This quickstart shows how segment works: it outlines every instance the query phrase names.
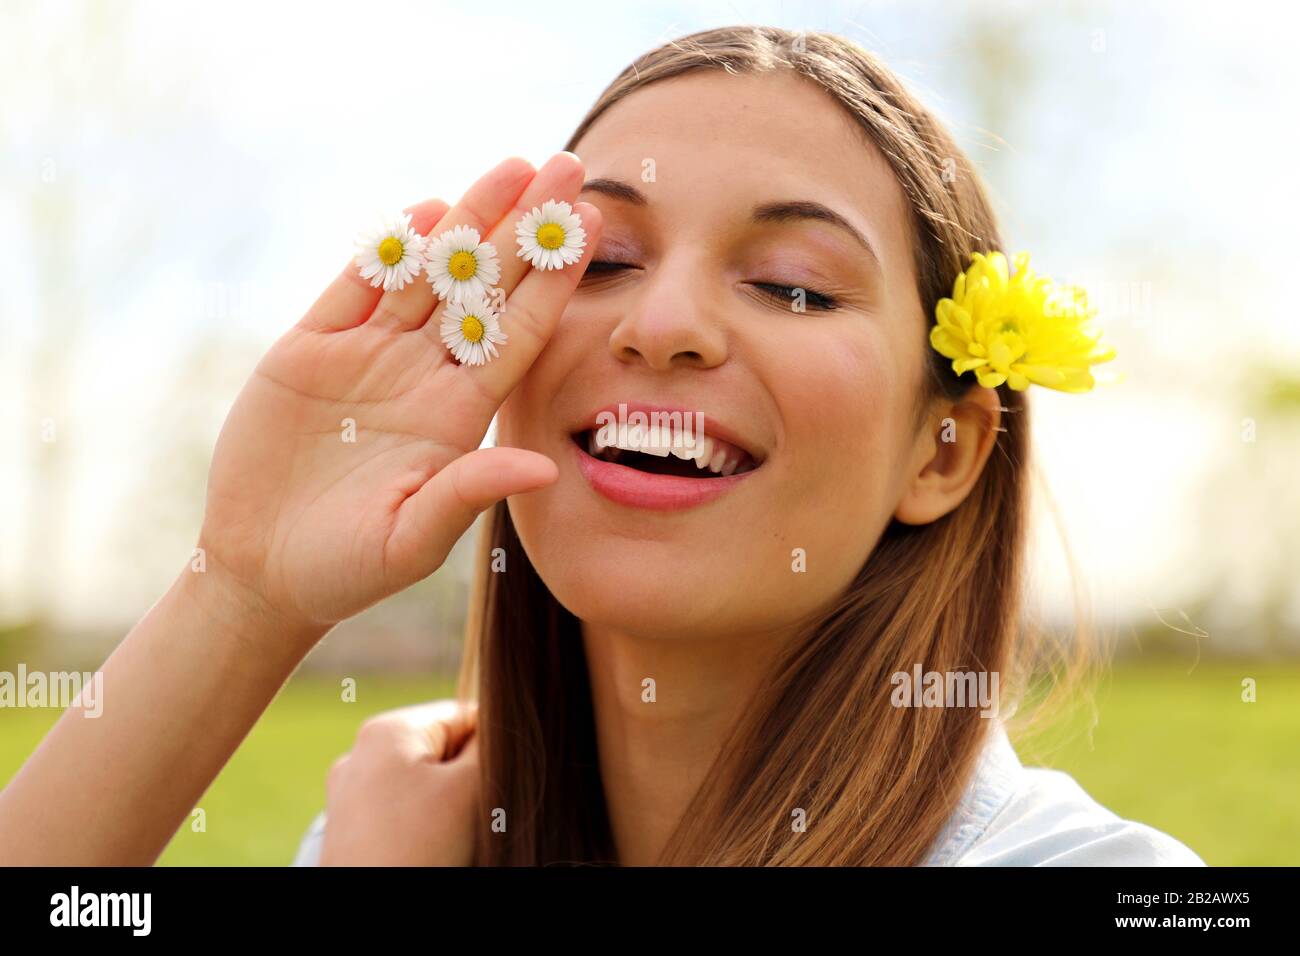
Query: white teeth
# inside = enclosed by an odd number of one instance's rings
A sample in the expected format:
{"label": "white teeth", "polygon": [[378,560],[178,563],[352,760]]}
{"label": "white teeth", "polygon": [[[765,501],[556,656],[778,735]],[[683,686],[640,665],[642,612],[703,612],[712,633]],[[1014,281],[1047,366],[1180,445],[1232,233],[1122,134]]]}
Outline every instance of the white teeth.
{"label": "white teeth", "polygon": [[656,424],[644,429],[644,445],[637,450],[659,457],[666,457],[670,450],[670,438],[666,430]]}
{"label": "white teeth", "polygon": [[645,427],[638,424],[627,427],[626,432],[627,442],[621,446],[626,449],[633,450],[643,450],[647,443],[648,431]]}
{"label": "white teeth", "polygon": [[688,434],[684,432],[679,432],[674,435],[672,453],[681,460],[688,461],[694,461],[703,455],[703,449],[706,437],[699,434]]}
{"label": "white teeth", "polygon": [[[613,429],[595,428],[588,433],[587,452],[594,457],[603,455],[607,460],[616,461],[624,451],[638,452],[661,457],[672,455],[683,461],[693,461],[699,471],[707,468],[715,474],[729,476],[736,472],[745,456],[708,435],[694,434],[692,442],[688,442],[686,432],[666,426],[622,424]],[[608,446],[602,439],[602,434],[613,441]]]}
{"label": "white teeth", "polygon": [[706,436],[701,436],[697,442],[697,446],[694,450],[694,458],[697,469],[702,469],[708,466],[713,450],[713,442]]}

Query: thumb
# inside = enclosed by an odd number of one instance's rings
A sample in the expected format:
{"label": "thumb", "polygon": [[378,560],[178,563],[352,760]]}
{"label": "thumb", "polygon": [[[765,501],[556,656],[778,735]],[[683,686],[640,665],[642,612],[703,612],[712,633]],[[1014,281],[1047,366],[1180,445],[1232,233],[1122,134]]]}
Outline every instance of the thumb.
{"label": "thumb", "polygon": [[551,459],[539,453],[511,447],[494,447],[476,450],[456,459],[433,476],[399,507],[394,528],[388,543],[388,555],[393,568],[413,570],[419,580],[439,567],[454,544],[467,530],[479,513],[506,497],[542,488],[554,482],[558,476],[558,468]]}
{"label": "thumb", "polygon": [[479,735],[476,731],[471,733],[467,741],[450,762],[470,766],[476,766],[479,760]]}
{"label": "thumb", "polygon": [[463,752],[467,741],[472,741],[476,736],[478,711],[476,702],[464,702],[456,701],[456,710],[449,715],[437,720],[427,729],[431,738],[435,743],[435,750],[438,754],[438,759],[444,762],[453,759]]}

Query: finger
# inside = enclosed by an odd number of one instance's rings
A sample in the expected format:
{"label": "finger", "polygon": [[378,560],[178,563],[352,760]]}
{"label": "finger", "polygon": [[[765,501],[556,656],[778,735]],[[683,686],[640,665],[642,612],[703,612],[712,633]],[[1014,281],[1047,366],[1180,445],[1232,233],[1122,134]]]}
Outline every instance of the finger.
{"label": "finger", "polygon": [[[517,254],[516,227],[520,219],[535,207],[550,199],[572,202],[580,191],[585,178],[585,170],[579,158],[571,152],[560,152],[547,161],[519,197],[513,208],[498,222],[490,225],[491,231],[484,236],[497,250],[501,273],[497,285],[505,295],[505,311],[510,310],[509,297],[522,279],[531,269],[530,264]],[[430,321],[424,327],[425,332],[442,350],[447,351],[441,339],[441,317],[448,304],[444,302],[436,306]],[[503,320],[502,328],[509,337],[509,331]]]}
{"label": "finger", "polygon": [[[468,225],[484,235],[510,210],[535,174],[534,167],[527,161],[517,156],[504,161],[472,184],[460,201],[436,222],[436,230],[438,234],[459,225]],[[417,280],[398,291],[386,292],[378,301],[369,320],[374,325],[405,330],[419,328],[425,324],[437,305],[437,298],[424,273]],[[435,229],[427,227],[421,234],[432,234]]]}
{"label": "finger", "polygon": [[327,785],[335,783],[345,774],[351,758],[351,753],[347,752],[337,758],[331,765],[327,774]]}
{"label": "finger", "polygon": [[426,576],[442,563],[452,546],[466,531],[479,513],[502,499],[549,485],[558,478],[558,468],[552,460],[535,452],[505,446],[479,449],[457,458],[427,481],[399,506],[385,552],[388,567],[404,570],[407,577],[417,580]]}
{"label": "finger", "polygon": [[551,338],[567,304],[591,261],[602,231],[603,221],[597,207],[586,202],[574,204],[574,211],[581,217],[587,237],[581,260],[560,270],[529,269],[507,300],[500,324],[508,339],[499,348],[499,356],[485,365],[463,369],[474,377],[477,389],[488,397],[492,414],[521,380]]}
{"label": "finger", "polygon": [[585,169],[579,158],[571,152],[560,152],[547,161],[522,193],[513,209],[498,223],[493,224],[487,238],[497,249],[501,262],[501,276],[498,284],[509,296],[523,277],[532,269],[529,263],[518,254],[516,227],[519,221],[534,208],[551,199],[573,203],[581,189],[585,179]]}
{"label": "finger", "polygon": [[431,744],[431,751],[438,760],[444,761],[452,759],[459,753],[466,742],[474,734],[476,727],[476,710],[459,704],[454,711],[428,723],[424,727]]}
{"label": "finger", "polygon": [[[370,281],[361,276],[355,260],[350,261],[311,307],[299,324],[304,328],[319,331],[341,331],[363,324],[375,309],[384,294],[382,289],[371,285]],[[440,199],[432,199],[405,209],[412,216],[412,227],[422,233],[432,230],[449,209],[448,204]]]}
{"label": "finger", "polygon": [[447,744],[444,750],[442,760],[445,762],[458,760],[477,738],[477,725],[472,721],[458,725],[457,731],[461,731],[453,738],[449,737]]}
{"label": "finger", "polygon": [[400,708],[377,715],[366,720],[358,731],[356,751],[370,758],[399,754],[408,759],[432,759],[440,761],[455,753],[476,725],[476,709],[466,707],[463,701],[449,699]]}
{"label": "finger", "polygon": [[451,759],[453,764],[459,766],[477,766],[479,759],[479,737],[478,732],[470,734],[462,749]]}

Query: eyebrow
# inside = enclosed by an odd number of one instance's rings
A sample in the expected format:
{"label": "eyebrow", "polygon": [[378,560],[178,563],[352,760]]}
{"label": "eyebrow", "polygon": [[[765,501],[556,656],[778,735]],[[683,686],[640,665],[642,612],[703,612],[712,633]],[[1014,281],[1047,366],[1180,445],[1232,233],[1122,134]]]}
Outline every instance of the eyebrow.
{"label": "eyebrow", "polygon": [[[871,243],[864,234],[850,223],[846,218],[829,207],[811,200],[789,200],[766,203],[755,207],[751,215],[751,221],[758,223],[783,223],[803,221],[815,221],[834,226],[848,233],[880,266],[880,259]],[[581,191],[592,191],[639,206],[648,206],[648,198],[633,185],[620,180],[602,177],[586,181]]]}
{"label": "eyebrow", "polygon": [[640,206],[648,205],[648,201],[644,194],[633,186],[623,181],[609,178],[596,178],[585,182],[579,192],[593,191]]}
{"label": "eyebrow", "polygon": [[754,222],[780,223],[802,221],[818,221],[834,226],[846,232],[857,241],[879,266],[880,260],[874,248],[865,235],[840,214],[828,207],[818,202],[806,200],[793,200],[768,203],[756,207],[751,217]]}

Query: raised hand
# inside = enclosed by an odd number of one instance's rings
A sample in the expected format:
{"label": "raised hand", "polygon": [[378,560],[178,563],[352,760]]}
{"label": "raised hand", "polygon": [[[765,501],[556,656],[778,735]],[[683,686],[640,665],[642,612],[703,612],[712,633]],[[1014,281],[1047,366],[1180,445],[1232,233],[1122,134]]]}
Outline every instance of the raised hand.
{"label": "raised hand", "polygon": [[206,512],[200,539],[208,565],[287,620],[328,626],[433,573],[479,512],[506,496],[534,490],[556,480],[557,466],[541,454],[514,448],[478,449],[493,415],[546,344],[590,259],[602,227],[598,210],[587,202],[574,204],[588,237],[582,260],[561,270],[538,271],[515,254],[515,223],[549,198],[575,203],[585,170],[575,155],[561,152],[536,171],[522,159],[508,159],[477,181],[454,208],[435,200],[410,209],[415,230],[433,236],[458,225],[470,225],[498,249],[505,303],[500,325],[509,338],[496,358],[484,366],[459,365],[438,337],[442,304],[422,275],[398,292],[372,288],[351,262],[302,319],[270,349],[242,391],[221,431],[211,469]]}

